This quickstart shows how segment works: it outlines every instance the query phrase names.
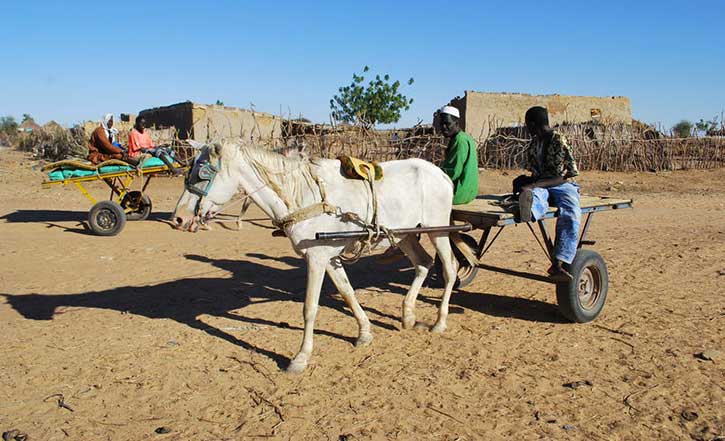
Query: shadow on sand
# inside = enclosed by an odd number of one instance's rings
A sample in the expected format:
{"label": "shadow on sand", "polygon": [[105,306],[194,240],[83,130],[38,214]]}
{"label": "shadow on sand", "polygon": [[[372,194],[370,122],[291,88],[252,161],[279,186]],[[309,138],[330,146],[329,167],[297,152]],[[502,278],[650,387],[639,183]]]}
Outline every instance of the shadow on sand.
{"label": "shadow on sand", "polygon": [[[90,235],[94,235],[87,226],[88,215],[88,211],[52,210],[18,210],[0,217],[0,220],[4,220],[9,223],[39,223],[46,224],[46,228],[59,228],[67,232]],[[171,216],[171,212],[152,212],[147,219],[159,222],[167,223]],[[77,222],[74,228],[57,224],[57,222]]]}
{"label": "shadow on sand", "polygon": [[[34,320],[52,320],[58,308],[75,307],[108,309],[155,319],[170,319],[268,357],[277,363],[280,368],[285,367],[289,361],[286,357],[271,350],[257,346],[202,322],[198,317],[206,315],[284,329],[302,330],[285,322],[245,316],[242,310],[248,305],[272,302],[304,302],[304,291],[306,275],[304,260],[293,257],[279,258],[253,253],[247,255],[254,260],[211,259],[198,255],[186,255],[187,259],[205,263],[232,273],[232,278],[187,278],[166,282],[151,286],[130,286],[78,294],[29,294],[25,295],[3,294],[8,304],[26,318]],[[537,301],[491,294],[459,292],[453,294],[451,313],[462,313],[465,308],[491,315],[543,322],[561,322],[555,305]],[[375,257],[368,257],[355,264],[349,272],[351,283],[357,289],[375,288],[403,296],[413,276],[412,269],[402,266],[381,266],[375,263]],[[320,304],[353,317],[344,303],[338,296],[325,295],[336,291],[326,279]],[[399,317],[384,313],[368,306],[363,305],[374,326],[395,330],[399,328],[378,319],[383,318],[397,322]],[[353,343],[356,338],[318,329],[316,333],[329,336]],[[287,265],[285,270],[264,265],[264,260],[274,260]],[[438,298],[420,296],[419,300],[438,305]]]}

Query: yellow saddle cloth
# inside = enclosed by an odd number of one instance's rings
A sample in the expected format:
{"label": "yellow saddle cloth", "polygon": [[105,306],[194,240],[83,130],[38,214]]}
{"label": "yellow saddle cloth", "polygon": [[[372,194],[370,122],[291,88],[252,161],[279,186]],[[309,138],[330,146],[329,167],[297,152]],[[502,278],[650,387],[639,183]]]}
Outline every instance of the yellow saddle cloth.
{"label": "yellow saddle cloth", "polygon": [[361,160],[360,159],[348,156],[341,156],[338,158],[341,162],[341,171],[344,176],[351,179],[360,179],[369,180],[369,172],[373,174],[374,180],[381,180],[383,177],[383,171],[379,164],[375,162],[369,162]]}

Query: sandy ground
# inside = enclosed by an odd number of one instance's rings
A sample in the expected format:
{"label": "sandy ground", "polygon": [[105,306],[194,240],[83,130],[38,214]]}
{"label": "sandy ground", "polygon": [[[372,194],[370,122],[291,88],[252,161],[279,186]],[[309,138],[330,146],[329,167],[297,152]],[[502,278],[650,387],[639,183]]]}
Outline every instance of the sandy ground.
{"label": "sandy ground", "polygon": [[[0,149],[0,431],[18,429],[34,440],[230,440],[264,438],[303,440],[417,439],[454,440],[494,439],[709,440],[725,435],[725,260],[725,170],[660,173],[587,173],[579,180],[586,193],[635,197],[635,209],[597,214],[589,234],[609,265],[610,285],[606,309],[595,322],[581,326],[564,322],[558,314],[551,285],[481,271],[473,284],[454,294],[448,332],[437,336],[425,330],[402,331],[399,321],[401,301],[413,274],[406,264],[382,267],[371,256],[348,268],[361,303],[373,322],[374,342],[364,349],[353,348],[358,326],[329,282],[325,284],[317,326],[314,357],[308,370],[297,377],[280,372],[300,346],[305,269],[284,238],[272,238],[270,224],[253,208],[241,232],[220,228],[196,234],[177,232],[161,221],[172,209],[182,186],[181,179],[160,179],[150,186],[156,213],[151,221],[130,223],[118,237],[104,238],[89,235],[82,225],[90,204],[73,188],[40,189],[41,175],[21,153]],[[542,272],[547,268],[543,254],[524,227],[506,229],[488,258],[497,265]],[[418,303],[418,320],[433,323],[441,289],[424,288]],[[483,172],[482,192],[505,192],[514,173]],[[579,381],[590,382],[572,390],[563,384]],[[701,360],[694,355],[703,351],[714,360]],[[95,195],[106,195],[106,189],[93,185]]]}

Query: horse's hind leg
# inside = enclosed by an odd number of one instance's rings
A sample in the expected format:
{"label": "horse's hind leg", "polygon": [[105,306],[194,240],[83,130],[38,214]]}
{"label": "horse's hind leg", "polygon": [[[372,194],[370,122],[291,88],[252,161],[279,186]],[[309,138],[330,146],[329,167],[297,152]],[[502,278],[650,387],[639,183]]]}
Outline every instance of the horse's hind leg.
{"label": "horse's hind leg", "polygon": [[404,329],[410,329],[416,324],[415,311],[415,305],[418,294],[432,264],[432,260],[425,250],[420,244],[415,236],[409,235],[397,244],[402,251],[406,254],[415,268],[415,277],[405,297],[402,307],[402,325]]}
{"label": "horse's hind leg", "polygon": [[437,320],[431,331],[441,333],[446,329],[446,322],[449,306],[449,301],[456,278],[456,270],[448,234],[430,234],[429,236],[435,247],[442,264],[445,284],[445,288],[442,300],[439,309]]}
{"label": "horse's hind leg", "polygon": [[372,342],[373,337],[369,320],[356,298],[354,290],[350,283],[346,273],[339,260],[336,259],[326,266],[327,273],[343,298],[352,311],[355,318],[359,326],[359,334],[355,344],[357,346],[363,346]]}

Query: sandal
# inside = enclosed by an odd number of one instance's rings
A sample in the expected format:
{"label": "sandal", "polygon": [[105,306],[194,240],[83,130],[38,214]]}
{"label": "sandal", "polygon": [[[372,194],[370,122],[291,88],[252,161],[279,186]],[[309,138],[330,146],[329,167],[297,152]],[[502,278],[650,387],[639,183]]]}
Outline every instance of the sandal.
{"label": "sandal", "polygon": [[573,276],[567,271],[563,267],[552,264],[552,265],[547,271],[547,272],[552,280],[563,282],[568,282],[573,280]]}

